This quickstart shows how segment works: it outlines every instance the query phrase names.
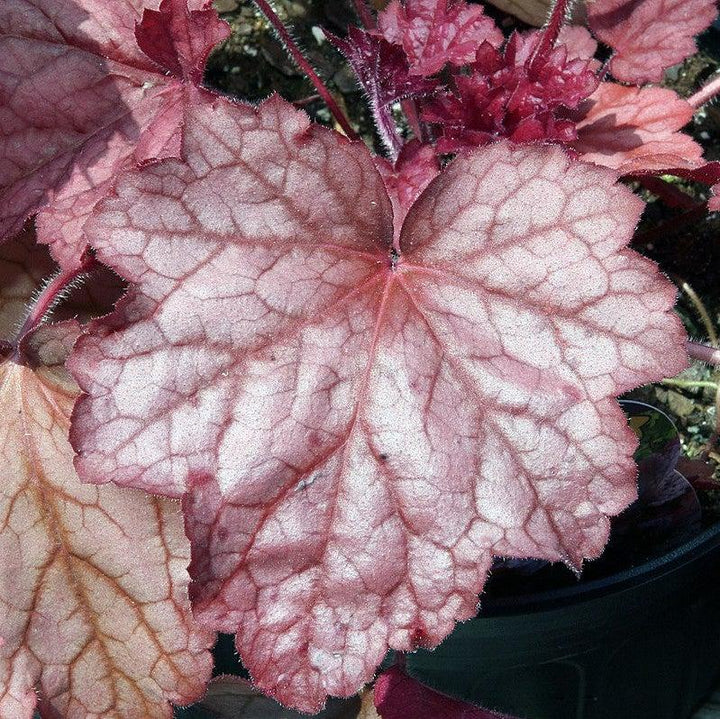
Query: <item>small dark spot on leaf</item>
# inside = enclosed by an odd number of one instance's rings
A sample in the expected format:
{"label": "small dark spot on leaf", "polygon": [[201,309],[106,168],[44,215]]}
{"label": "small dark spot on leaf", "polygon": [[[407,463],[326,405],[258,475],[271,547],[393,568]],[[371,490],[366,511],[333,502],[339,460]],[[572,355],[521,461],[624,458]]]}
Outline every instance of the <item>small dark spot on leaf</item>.
{"label": "small dark spot on leaf", "polygon": [[388,455],[384,453],[380,453],[382,454],[379,454],[379,459],[384,462],[388,459]]}

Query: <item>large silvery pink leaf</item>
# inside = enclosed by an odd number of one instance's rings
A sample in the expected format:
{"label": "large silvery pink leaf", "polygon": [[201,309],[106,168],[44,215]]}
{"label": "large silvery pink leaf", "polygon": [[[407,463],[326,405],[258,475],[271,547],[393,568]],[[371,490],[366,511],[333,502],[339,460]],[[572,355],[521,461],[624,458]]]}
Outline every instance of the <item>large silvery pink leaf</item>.
{"label": "large silvery pink leaf", "polygon": [[[214,11],[197,9],[205,3],[165,0],[160,9],[140,24],[139,33],[145,28],[141,52],[135,37],[135,25],[142,20],[143,0],[5,0],[0,11],[0,102],[0,242],[18,231],[26,217],[39,209],[38,232],[41,241],[51,244],[54,256],[65,268],[77,263],[85,245],[82,226],[93,206],[107,191],[112,177],[140,161],[179,154],[184,86],[199,82],[197,67],[203,63],[211,46],[226,36],[229,28],[218,21]],[[156,15],[181,34],[174,55],[185,59],[177,66],[167,66],[173,55],[166,39],[151,33]]]}
{"label": "large silvery pink leaf", "polygon": [[419,195],[395,238],[390,201],[367,149],[317,127],[278,98],[256,110],[222,101],[193,109],[186,133],[188,162],[166,161],[125,177],[87,226],[99,257],[135,285],[127,297],[81,341],[70,366],[87,395],[77,404],[72,433],[80,475],[93,482],[113,481],[183,498],[193,551],[191,570],[196,613],[213,627],[235,633],[238,650],[260,688],[304,711],[318,711],[326,694],[350,695],[369,679],[389,646],[403,650],[440,642],[459,620],[472,616],[493,554],[540,557],[577,563],[602,551],[609,520],[635,497],[634,436],[613,396],[638,384],[676,373],[685,365],[684,332],[672,312],[675,291],[651,262],[626,249],[643,204],[607,170],[570,160],[560,148],[495,144],[456,159]]}
{"label": "large silvery pink leaf", "polygon": [[588,23],[596,37],[613,48],[614,54],[610,63],[610,70],[617,79],[637,84],[661,81],[664,70],[696,52],[694,37],[709,26],[717,15],[716,0],[587,0]]}
{"label": "large silvery pink leaf", "polygon": [[79,390],[61,365],[79,332],[75,321],[38,328],[18,342],[6,331],[17,323],[18,299],[29,299],[38,255],[48,252],[23,240],[6,242],[0,255],[0,327],[10,350],[0,354],[0,409],[3,419],[0,435],[0,632],[0,717],[30,719],[36,707],[43,717],[78,719],[103,716],[109,719],[171,719],[170,701],[186,704],[200,697],[210,674],[212,636],[192,621],[187,593],[189,549],[176,504],[135,490],[82,484],[73,469],[73,453],[67,437],[71,411]]}

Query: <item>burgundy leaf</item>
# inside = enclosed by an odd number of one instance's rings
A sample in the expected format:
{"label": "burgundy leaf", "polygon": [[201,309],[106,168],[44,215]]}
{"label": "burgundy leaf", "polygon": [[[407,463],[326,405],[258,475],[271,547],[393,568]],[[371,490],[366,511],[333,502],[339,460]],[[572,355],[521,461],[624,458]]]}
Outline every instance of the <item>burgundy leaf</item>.
{"label": "burgundy leaf", "polygon": [[432,94],[438,86],[438,82],[421,76],[410,74],[407,56],[402,48],[389,42],[381,37],[351,26],[346,39],[339,38],[326,31],[327,37],[346,57],[367,97],[381,138],[394,158],[400,150],[400,144],[390,106],[398,100]]}
{"label": "burgundy leaf", "polygon": [[504,38],[491,19],[484,15],[482,7],[478,5],[469,5],[463,0],[408,0],[402,5],[399,0],[394,0],[378,15],[378,29],[388,42],[403,46],[410,63],[411,73],[428,76],[440,71],[446,64],[461,66],[472,61],[480,44],[486,41],[497,48]]}
{"label": "burgundy leaf", "polygon": [[671,90],[657,87],[639,88],[604,82],[579,110],[582,117],[577,124],[577,140],[571,145],[585,160],[616,169],[623,174],[654,173],[666,173],[673,169],[695,170],[706,164],[702,157],[702,148],[689,137],[678,131],[691,120],[694,110],[688,103]]}
{"label": "burgundy leaf", "polygon": [[437,145],[440,152],[456,152],[461,149],[485,144],[498,138],[508,138],[516,142],[549,141],[566,144],[576,138],[575,122],[568,113],[594,92],[598,85],[594,60],[576,56],[589,49],[589,44],[571,34],[572,48],[560,44],[539,57],[535,52],[542,39],[542,33],[535,31],[526,34],[514,33],[501,51],[486,43],[479,48],[470,74],[463,72],[453,75],[453,91],[426,103],[422,116],[426,121],[437,124],[441,135]]}
{"label": "burgundy leaf", "polygon": [[409,676],[398,667],[392,667],[380,675],[376,681],[374,689],[376,707],[382,719],[514,719],[506,715],[502,715],[438,693]]}
{"label": "burgundy leaf", "polygon": [[[221,20],[213,9],[189,10],[187,0],[161,0],[159,11],[144,9],[142,21],[136,28],[135,33],[138,45],[145,54],[166,70],[197,85],[201,82],[207,57],[214,46],[229,36],[229,26]],[[210,6],[210,1],[204,5]]]}
{"label": "burgundy leaf", "polygon": [[[186,75],[168,75],[138,49],[134,32],[143,4],[142,0],[5,0],[0,17],[0,147],[3,159],[0,165],[0,242],[15,234],[31,213],[41,210],[37,224],[40,241],[50,244],[55,258],[66,268],[76,265],[86,244],[81,228],[95,203],[106,194],[115,175],[140,161],[179,154],[183,115],[177,108],[186,102],[184,92]],[[177,31],[186,30],[174,47],[177,58],[186,63],[190,80],[199,81],[197,69],[213,42],[223,38],[228,31],[211,10],[189,12],[178,0],[165,0],[162,16]],[[148,30],[142,43],[154,61],[166,57],[169,51],[161,42],[153,51]],[[192,9],[204,4],[199,0],[191,0]]]}
{"label": "burgundy leaf", "polygon": [[403,650],[438,644],[459,621],[472,616],[493,554],[538,557],[577,563],[600,552],[608,536],[608,515],[619,512],[635,497],[634,436],[613,396],[634,386],[676,373],[686,364],[684,331],[671,311],[676,291],[651,262],[626,249],[643,204],[606,169],[571,161],[560,148],[495,144],[454,160],[419,196],[395,237],[390,201],[369,153],[273,98],[256,110],[224,101],[190,106],[186,133],[187,163],[167,160],[124,177],[87,226],[100,259],[134,284],[128,296],[79,343],[71,367],[87,394],[76,407],[73,428],[78,470],[89,482],[113,481],[183,498],[193,557],[191,568],[196,613],[210,626],[235,633],[238,650],[260,689],[304,711],[318,711],[327,693],[348,696],[370,679],[389,646]]}
{"label": "burgundy leaf", "polygon": [[361,85],[374,106],[384,107],[404,98],[426,95],[434,91],[437,86],[436,81],[410,74],[407,57],[401,48],[376,35],[351,26],[345,40],[326,32],[329,39],[345,56],[352,67]]}
{"label": "burgundy leaf", "polygon": [[658,82],[662,79],[664,70],[696,52],[694,37],[709,26],[717,15],[716,0],[593,0],[587,4],[588,23],[596,37],[613,48],[614,54],[610,64],[610,70],[617,79],[637,84],[649,82]]}
{"label": "burgundy leaf", "polygon": [[73,452],[67,437],[71,411],[79,390],[62,366],[80,330],[75,321],[39,327],[15,341],[18,301],[30,299],[37,271],[47,260],[47,249],[32,245],[27,237],[4,244],[0,252],[0,338],[8,340],[14,351],[0,360],[0,410],[3,420],[0,442],[0,473],[3,491],[0,497],[0,636],[0,716],[10,719],[31,719],[36,708],[42,717],[130,719],[168,719],[173,715],[168,701],[185,704],[200,697],[210,676],[212,636],[193,621],[187,592],[189,548],[175,503],[134,490],[82,484],[73,469]]}

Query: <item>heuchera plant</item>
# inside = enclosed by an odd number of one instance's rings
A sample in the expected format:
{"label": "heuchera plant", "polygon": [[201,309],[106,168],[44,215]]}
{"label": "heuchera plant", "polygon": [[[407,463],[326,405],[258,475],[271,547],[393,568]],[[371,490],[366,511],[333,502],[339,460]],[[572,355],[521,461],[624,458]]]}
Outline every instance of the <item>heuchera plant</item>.
{"label": "heuchera plant", "polygon": [[[237,649],[257,688],[298,711],[318,712],[329,695],[351,697],[372,679],[386,652],[437,646],[459,621],[473,617],[492,557],[538,558],[580,566],[603,551],[610,520],[636,498],[635,436],[616,400],[619,393],[681,372],[691,355],[713,362],[713,350],[689,343],[673,310],[675,289],[654,264],[628,247],[645,205],[620,178],[637,178],[667,202],[686,206],[693,200],[660,179],[668,173],[714,185],[720,169],[681,128],[720,88],[717,79],[688,100],[651,83],[694,50],[693,37],[716,17],[714,0],[596,0],[587,7],[587,27],[567,24],[568,1],[557,0],[544,28],[504,35],[479,5],[459,0],[394,0],[376,16],[360,0],[355,4],[363,25],[331,39],[348,60],[367,96],[385,154],[375,155],[357,134],[267,1],[257,3],[324,98],[343,132],[321,127],[277,95],[254,107],[202,87],[206,57],[230,31],[206,0],[5,0],[0,9],[0,442],[2,493],[0,497],[0,717],[169,717],[172,706],[200,700],[209,681],[215,632],[235,633]],[[405,675],[401,663],[382,674],[355,717],[498,717],[435,693]],[[597,60],[598,40],[610,49],[609,61]]]}

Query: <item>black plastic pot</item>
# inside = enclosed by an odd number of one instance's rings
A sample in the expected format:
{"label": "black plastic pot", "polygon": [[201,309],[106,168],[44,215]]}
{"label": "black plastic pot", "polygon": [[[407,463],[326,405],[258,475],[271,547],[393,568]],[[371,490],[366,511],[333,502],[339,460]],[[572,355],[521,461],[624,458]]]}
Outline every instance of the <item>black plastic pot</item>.
{"label": "black plastic pot", "polygon": [[479,616],[457,627],[451,636],[433,652],[421,651],[407,656],[407,670],[418,679],[440,691],[527,719],[686,719],[714,686],[720,674],[720,523],[658,559],[608,577],[553,591],[502,598],[484,597]]}

